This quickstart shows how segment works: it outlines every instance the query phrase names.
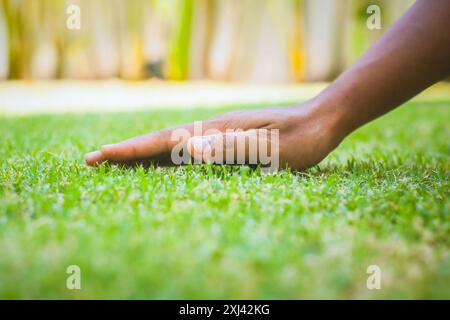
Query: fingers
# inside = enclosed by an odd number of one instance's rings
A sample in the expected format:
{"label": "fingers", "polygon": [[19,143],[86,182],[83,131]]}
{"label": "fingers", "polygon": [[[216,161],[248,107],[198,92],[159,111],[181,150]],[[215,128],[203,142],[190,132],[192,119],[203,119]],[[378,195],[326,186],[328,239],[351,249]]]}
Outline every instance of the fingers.
{"label": "fingers", "polygon": [[88,165],[93,166],[98,165],[106,160],[102,153],[99,151],[92,151],[94,152],[87,153],[85,156],[85,160]]}
{"label": "fingers", "polygon": [[253,129],[251,130],[225,133],[212,135],[200,136],[194,136],[187,141],[187,149],[198,164],[206,162],[218,164],[249,164],[253,165],[260,164],[264,166],[271,165],[278,165],[279,160],[278,139],[278,132],[265,129]]}
{"label": "fingers", "polygon": [[[203,122],[197,122],[144,135],[129,139],[119,143],[106,145],[100,148],[100,150],[89,153],[85,156],[86,164],[94,166],[106,161],[119,164],[136,163],[161,162],[159,159],[164,158],[164,163],[171,162],[173,164],[185,164],[187,159],[189,161],[191,156],[186,148],[187,141],[193,136],[206,136],[219,134],[220,135],[228,128],[235,128],[238,122],[232,114],[225,117],[220,117]],[[230,135],[230,139],[219,139],[209,142],[213,143],[214,155],[218,157],[222,149],[228,156],[229,161],[236,161],[244,163],[249,160],[259,161],[257,152],[260,134],[258,130],[245,131],[249,135],[232,133],[226,133],[226,136]],[[245,149],[250,152],[238,152],[231,154],[231,141],[233,136],[235,139],[236,146]],[[225,143],[229,144],[218,147],[218,143]],[[221,162],[219,158],[213,161],[220,164]],[[179,157],[179,150],[182,150],[183,156]],[[253,149],[256,145],[256,151]],[[204,146],[206,151],[207,145]]]}
{"label": "fingers", "polygon": [[[85,160],[88,165],[94,166],[106,161],[113,163],[118,163],[141,162],[146,163],[151,162],[167,164],[167,158],[174,147],[179,144],[185,143],[189,137],[193,136],[195,123],[167,129],[136,137],[114,144],[104,145],[97,151],[92,152],[85,155]],[[209,128],[210,123],[205,121],[204,129]],[[202,134],[201,130],[198,134]]]}
{"label": "fingers", "polygon": [[119,143],[106,145],[101,147],[100,151],[107,160],[121,162],[148,158],[165,152],[167,148],[166,134],[162,131],[129,139]]}
{"label": "fingers", "polygon": [[99,150],[85,154],[85,160],[88,165],[94,166],[106,161],[113,163],[125,163],[136,162],[140,160],[148,160],[155,157],[156,162],[159,162],[159,158],[164,157],[170,150],[172,148],[175,141],[171,141],[171,135],[174,130],[184,128],[183,130],[189,132],[189,125],[185,125],[187,126],[168,129],[136,137],[114,144],[103,145]]}

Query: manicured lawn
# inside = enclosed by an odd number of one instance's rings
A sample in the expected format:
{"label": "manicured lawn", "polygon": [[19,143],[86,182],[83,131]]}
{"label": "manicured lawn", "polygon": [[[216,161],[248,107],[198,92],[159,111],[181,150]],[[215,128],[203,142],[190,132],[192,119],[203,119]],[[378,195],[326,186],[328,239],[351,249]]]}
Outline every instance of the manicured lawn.
{"label": "manicured lawn", "polygon": [[[302,173],[284,171],[268,176],[247,167],[196,167],[144,169],[123,169],[105,166],[95,169],[84,166],[82,154],[101,145],[167,126],[204,118],[235,107],[211,110],[152,112],[94,115],[62,115],[0,116],[0,298],[450,298],[450,194],[449,190],[450,136],[450,99],[446,101],[412,102],[354,133],[318,167]],[[82,290],[66,289],[66,267],[75,264],[81,267]],[[378,265],[382,272],[382,289],[369,291],[366,287],[368,265]]]}

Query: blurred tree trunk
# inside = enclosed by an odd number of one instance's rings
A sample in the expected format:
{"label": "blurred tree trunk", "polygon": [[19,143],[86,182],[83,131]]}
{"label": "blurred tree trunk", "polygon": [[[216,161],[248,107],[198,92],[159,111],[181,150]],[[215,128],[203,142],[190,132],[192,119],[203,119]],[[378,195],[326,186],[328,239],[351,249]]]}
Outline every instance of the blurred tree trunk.
{"label": "blurred tree trunk", "polygon": [[193,14],[192,29],[189,57],[189,79],[200,79],[206,76],[207,63],[206,62],[212,34],[212,14],[213,2],[209,0],[196,0]]}
{"label": "blurred tree trunk", "polygon": [[24,21],[23,12],[26,4],[23,2],[12,0],[5,0],[4,3],[5,14],[8,27],[9,59],[9,78],[12,79],[26,78],[28,76],[28,72],[27,68],[29,64],[26,54],[29,44],[25,38]]}
{"label": "blurred tree trunk", "polygon": [[211,9],[213,16],[212,39],[209,46],[208,61],[208,74],[210,78],[217,80],[226,80],[230,79],[232,75],[233,65],[235,61],[241,35],[245,32],[242,28],[243,21],[242,20],[243,8],[248,1],[230,0],[214,0],[212,9]]}
{"label": "blurred tree trunk", "polygon": [[291,78],[296,81],[301,81],[305,79],[305,73],[306,71],[304,37],[305,39],[304,16],[303,18],[304,13],[302,9],[303,4],[303,0],[293,0],[292,7],[292,13],[293,17],[289,27],[290,32],[289,47],[289,56],[291,68]]}
{"label": "blurred tree trunk", "polygon": [[144,25],[144,16],[142,8],[146,4],[145,0],[130,0],[126,1],[120,1],[117,6],[121,19],[119,25],[121,26],[120,35],[120,76],[126,79],[135,80],[143,79],[146,73],[145,70],[144,45],[143,39]]}
{"label": "blurred tree trunk", "polygon": [[91,59],[90,61],[91,67],[95,72],[95,78],[105,79],[119,75],[119,62],[120,57],[119,52],[119,46],[118,41],[114,27],[116,23],[115,12],[109,8],[116,8],[118,1],[114,0],[96,0],[91,2],[92,4],[92,11],[95,15],[91,16],[92,22],[91,31],[92,37],[89,49],[91,52]]}
{"label": "blurred tree trunk", "polygon": [[7,79],[9,72],[9,59],[8,54],[9,50],[8,35],[8,27],[6,19],[5,10],[5,0],[0,0],[0,79]]}
{"label": "blurred tree trunk", "polygon": [[307,62],[306,79],[312,81],[319,81],[330,80],[337,76],[345,67],[345,42],[343,41],[346,37],[346,23],[348,19],[348,8],[351,3],[347,0],[336,1],[332,0],[306,0],[305,5],[306,23],[305,27],[307,36],[305,40],[306,44]]}
{"label": "blurred tree trunk", "polygon": [[154,0],[150,0],[148,8],[144,8],[145,11],[144,16],[144,30],[143,34],[145,66],[146,76],[151,77],[164,78],[164,74],[163,69],[167,54],[167,25],[160,11],[159,2]]}
{"label": "blurred tree trunk", "polygon": [[60,57],[63,61],[62,70],[61,69],[63,78],[80,79],[94,79],[96,76],[95,68],[93,65],[93,59],[92,52],[90,48],[93,40],[93,20],[95,21],[97,13],[93,12],[93,2],[88,0],[77,0],[69,3],[80,6],[81,13],[81,28],[71,30],[66,27],[66,20],[68,16],[66,12],[66,3],[60,9],[64,13],[59,15],[60,16],[64,17],[64,23],[60,26],[64,31],[60,34],[64,36],[60,43],[65,47],[59,49]]}
{"label": "blurred tree trunk", "polygon": [[193,17],[193,0],[179,0],[177,3],[178,9],[178,17],[176,27],[173,32],[169,47],[169,51],[167,71],[167,78],[174,80],[181,80],[186,79],[189,73],[190,49],[191,34]]}
{"label": "blurred tree trunk", "polygon": [[240,34],[239,50],[234,68],[233,76],[232,80],[241,80],[255,82],[285,82],[291,80],[291,68],[289,50],[294,13],[291,0],[280,1],[272,0],[252,0],[247,2],[243,18],[244,22],[244,26]]}
{"label": "blurred tree trunk", "polygon": [[58,23],[58,17],[62,14],[64,9],[60,1],[50,0],[33,1],[27,0],[27,29],[29,33],[30,49],[29,53],[31,57],[30,66],[30,77],[33,79],[51,79],[57,77],[58,62],[59,58],[57,45],[55,41],[55,35],[61,27]]}

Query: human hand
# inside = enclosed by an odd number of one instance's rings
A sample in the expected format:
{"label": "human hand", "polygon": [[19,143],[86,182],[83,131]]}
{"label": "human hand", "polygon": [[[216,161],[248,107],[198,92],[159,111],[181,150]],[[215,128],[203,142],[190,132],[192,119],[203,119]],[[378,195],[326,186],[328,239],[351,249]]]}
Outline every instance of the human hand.
{"label": "human hand", "polygon": [[[243,159],[248,164],[253,149],[250,144],[264,142],[269,149],[274,146],[271,151],[270,157],[278,156],[277,163],[280,167],[289,167],[293,169],[304,169],[316,165],[325,157],[339,144],[343,137],[336,129],[339,118],[333,112],[329,112],[315,101],[311,100],[300,105],[288,107],[275,107],[256,110],[250,110],[229,112],[202,122],[202,132],[197,131],[194,123],[150,133],[113,144],[105,145],[98,150],[87,154],[85,158],[88,165],[94,166],[106,161],[113,164],[132,165],[139,164],[174,165],[174,149],[180,146],[185,146],[190,158],[201,162],[211,162],[220,164],[232,162],[236,163]],[[241,150],[237,148],[238,138],[251,132],[255,135],[246,135],[245,147]],[[219,158],[214,156],[220,154],[225,155],[230,147],[237,147],[230,156]],[[269,133],[278,129],[275,143],[274,136]],[[188,135],[176,135],[183,131]],[[260,157],[256,157],[257,163],[261,161]]]}

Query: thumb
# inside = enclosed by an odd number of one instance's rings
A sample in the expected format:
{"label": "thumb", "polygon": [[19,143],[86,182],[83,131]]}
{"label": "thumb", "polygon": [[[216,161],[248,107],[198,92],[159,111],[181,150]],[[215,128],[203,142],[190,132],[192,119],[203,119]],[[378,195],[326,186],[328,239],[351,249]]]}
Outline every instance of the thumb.
{"label": "thumb", "polygon": [[254,129],[245,131],[237,131],[211,135],[199,136],[195,136],[189,139],[187,143],[187,148],[190,154],[194,159],[195,163],[202,163],[206,162],[218,164],[250,164],[254,165],[259,164],[266,165],[270,163],[278,162],[278,131],[265,129]]}

